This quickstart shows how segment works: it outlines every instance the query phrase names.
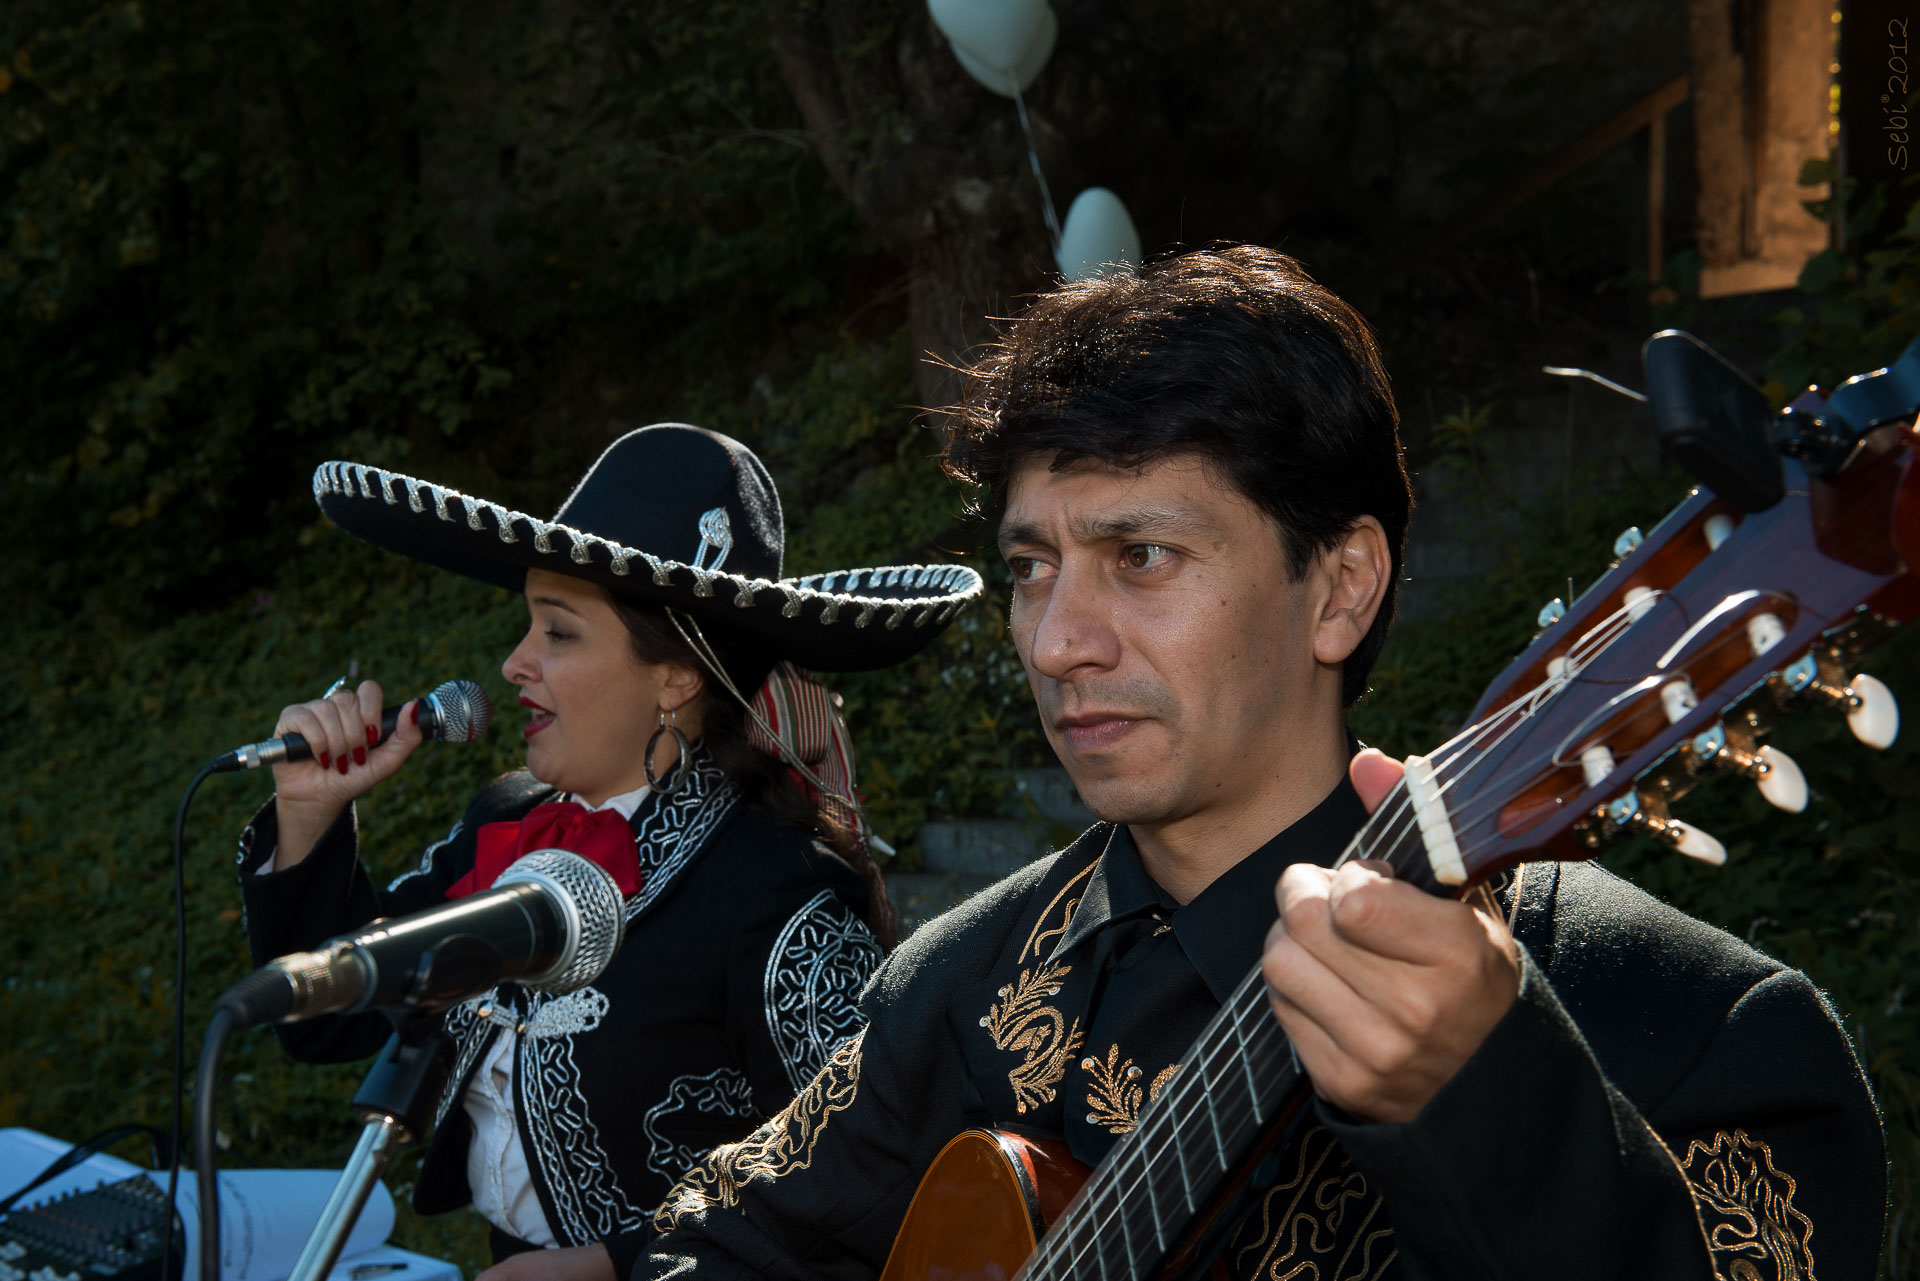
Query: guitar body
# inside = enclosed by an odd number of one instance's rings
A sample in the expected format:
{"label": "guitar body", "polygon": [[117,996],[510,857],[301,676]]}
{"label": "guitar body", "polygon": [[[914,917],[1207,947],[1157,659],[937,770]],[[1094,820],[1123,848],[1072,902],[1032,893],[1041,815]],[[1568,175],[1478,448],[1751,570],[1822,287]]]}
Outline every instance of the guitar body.
{"label": "guitar body", "polygon": [[951,1140],[931,1163],[914,1196],[879,1281],[1006,1281],[1026,1262],[1046,1228],[1079,1190],[1089,1172],[1069,1155],[1063,1142],[971,1129]]}

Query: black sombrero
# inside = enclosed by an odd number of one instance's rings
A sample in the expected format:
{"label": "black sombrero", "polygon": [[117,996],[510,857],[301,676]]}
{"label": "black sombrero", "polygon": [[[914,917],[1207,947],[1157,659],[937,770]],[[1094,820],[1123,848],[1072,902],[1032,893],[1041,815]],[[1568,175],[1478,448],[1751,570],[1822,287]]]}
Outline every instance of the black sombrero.
{"label": "black sombrero", "polygon": [[314,496],[328,519],[365,541],[426,563],[518,592],[530,567],[581,577],[750,638],[777,655],[808,667],[831,671],[867,670],[901,661],[929,643],[962,607],[983,594],[982,578],[965,566],[896,566],[844,570],[789,579],[781,576],[785,534],[779,496],[763,464],[748,448],[723,434],[682,424],[660,424],[630,432],[609,446],[549,521],[365,463],[326,462],[314,471]]}

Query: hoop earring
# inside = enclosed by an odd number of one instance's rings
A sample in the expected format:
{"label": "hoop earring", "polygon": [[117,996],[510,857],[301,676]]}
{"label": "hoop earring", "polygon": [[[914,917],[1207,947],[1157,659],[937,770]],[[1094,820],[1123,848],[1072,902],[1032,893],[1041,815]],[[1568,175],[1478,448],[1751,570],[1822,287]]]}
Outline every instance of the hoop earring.
{"label": "hoop earring", "polygon": [[[671,794],[683,784],[691,766],[689,741],[677,725],[677,708],[671,712],[661,711],[659,719],[659,727],[649,739],[644,750],[643,769],[648,784],[655,793],[662,796]],[[671,733],[677,744],[678,756],[676,764],[664,782],[656,777],[652,760],[655,748],[663,734]]]}

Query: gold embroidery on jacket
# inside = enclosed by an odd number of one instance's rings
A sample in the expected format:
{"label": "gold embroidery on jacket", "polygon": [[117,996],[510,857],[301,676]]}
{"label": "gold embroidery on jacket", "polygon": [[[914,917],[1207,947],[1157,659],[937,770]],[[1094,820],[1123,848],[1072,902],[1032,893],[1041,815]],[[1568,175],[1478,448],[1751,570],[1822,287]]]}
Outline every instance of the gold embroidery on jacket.
{"label": "gold embroidery on jacket", "polygon": [[1090,876],[1099,860],[1095,859],[1066,882],[1039,915],[1033,930],[1023,947],[1016,963],[1023,964],[1032,956],[1037,956],[1048,940],[1065,935],[1080,902],[1079,896],[1068,900],[1055,925],[1048,929],[1047,923],[1056,905],[1073,889]]}
{"label": "gold embroidery on jacket", "polygon": [[1101,1126],[1113,1134],[1122,1135],[1134,1130],[1143,1103],[1154,1100],[1179,1069],[1179,1064],[1170,1065],[1157,1074],[1144,1093],[1139,1082],[1144,1073],[1130,1060],[1118,1060],[1119,1048],[1117,1043],[1111,1046],[1104,1062],[1092,1056],[1083,1059],[1080,1066],[1090,1077],[1087,1123]]}
{"label": "gold embroidery on jacket", "polygon": [[1232,1276],[1270,1281],[1379,1281],[1397,1255],[1392,1229],[1382,1214],[1382,1202],[1321,1125],[1308,1128],[1293,1149],[1290,1176],[1263,1193],[1257,1213],[1249,1216],[1230,1248],[1233,1257]]}
{"label": "gold embroidery on jacket", "polygon": [[[1055,1089],[1084,1040],[1077,1017],[1070,1026],[1057,1008],[1043,1002],[1061,991],[1061,980],[1071,973],[1071,966],[1052,965],[1037,969],[1021,968],[1014,982],[997,989],[998,1000],[979,1021],[996,1048],[1020,1054],[1023,1060],[1008,1072],[1017,1110],[1022,1113],[1054,1100]],[[1048,941],[1065,934],[1081,900],[1066,897],[1097,865],[1096,859],[1067,881],[1042,910],[1015,963],[1023,966],[1041,953]],[[1049,926],[1064,899],[1055,923]]]}
{"label": "gold embroidery on jacket", "polygon": [[1681,1167],[1693,1190],[1717,1269],[1729,1281],[1814,1281],[1814,1265],[1810,1247],[1813,1224],[1793,1204],[1797,1184],[1791,1177],[1776,1168],[1769,1145],[1738,1129],[1716,1133],[1710,1142],[1691,1141]]}
{"label": "gold embroidery on jacket", "polygon": [[739,1201],[741,1188],[754,1179],[774,1179],[810,1168],[816,1146],[833,1114],[851,1106],[858,1088],[864,1030],[843,1044],[802,1092],[787,1107],[742,1141],[716,1147],[675,1185],[654,1216],[655,1229],[662,1232],[677,1226],[682,1216],[710,1208],[732,1207]]}
{"label": "gold embroidery on jacket", "polygon": [[1000,1002],[992,1005],[979,1023],[986,1028],[996,1048],[1021,1054],[1024,1060],[1007,1073],[1019,1113],[1053,1100],[1056,1087],[1084,1040],[1077,1017],[1069,1028],[1058,1008],[1041,1002],[1061,992],[1060,981],[1071,972],[1071,966],[1055,965],[1036,971],[1022,969],[1015,983],[997,989]]}

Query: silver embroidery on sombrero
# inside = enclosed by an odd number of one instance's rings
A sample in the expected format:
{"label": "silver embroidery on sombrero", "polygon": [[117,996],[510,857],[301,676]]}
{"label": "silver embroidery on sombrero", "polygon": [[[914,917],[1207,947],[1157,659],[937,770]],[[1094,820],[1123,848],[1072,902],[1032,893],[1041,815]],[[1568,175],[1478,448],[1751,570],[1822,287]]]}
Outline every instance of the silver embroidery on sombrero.
{"label": "silver embroidery on sombrero", "polygon": [[884,956],[868,928],[831,890],[822,890],[789,917],[771,948],[764,978],[765,1011],[770,1036],[796,1093],[810,1081],[844,1041],[864,1024],[856,1005],[858,995]]}
{"label": "silver embroidery on sombrero", "polygon": [[[703,513],[698,520],[698,530],[701,542],[690,563],[693,568],[720,571],[734,544],[729,515],[724,507],[715,507]],[[706,556],[711,549],[714,554],[711,564],[706,563]]]}
{"label": "silver embroidery on sombrero", "polygon": [[671,1080],[666,1098],[646,1112],[642,1125],[649,1144],[647,1166],[672,1184],[681,1178],[706,1151],[706,1145],[696,1146],[681,1142],[662,1132],[662,1126],[684,1126],[689,1119],[716,1118],[727,1122],[757,1116],[752,1100],[750,1085],[743,1072],[724,1066],[704,1075],[684,1074]]}
{"label": "silver embroidery on sombrero", "polygon": [[[394,484],[405,488],[410,510],[425,515],[423,492],[438,520],[484,531],[481,512],[492,516],[494,530],[503,543],[518,543],[524,530],[536,551],[584,565],[603,561],[610,573],[623,574],[636,557],[651,569],[655,586],[671,586],[678,575],[691,584],[697,596],[710,597],[724,583],[741,609],[774,600],[763,589],[775,586],[783,617],[797,617],[811,605],[820,625],[835,625],[844,607],[855,607],[859,627],[869,625],[878,609],[890,610],[886,623],[891,628],[908,619],[918,629],[934,621],[944,622],[961,606],[983,595],[984,585],[977,571],[958,565],[890,567],[836,571],[773,582],[725,572],[719,568],[724,552],[704,566],[705,542],[692,565],[653,555],[409,476],[361,464],[329,460],[314,471],[313,491],[317,501],[331,494],[354,500],[393,502]],[[461,504],[459,513],[449,510],[449,503]],[[566,534],[565,547],[552,536]],[[916,593],[902,600],[901,591]]]}

